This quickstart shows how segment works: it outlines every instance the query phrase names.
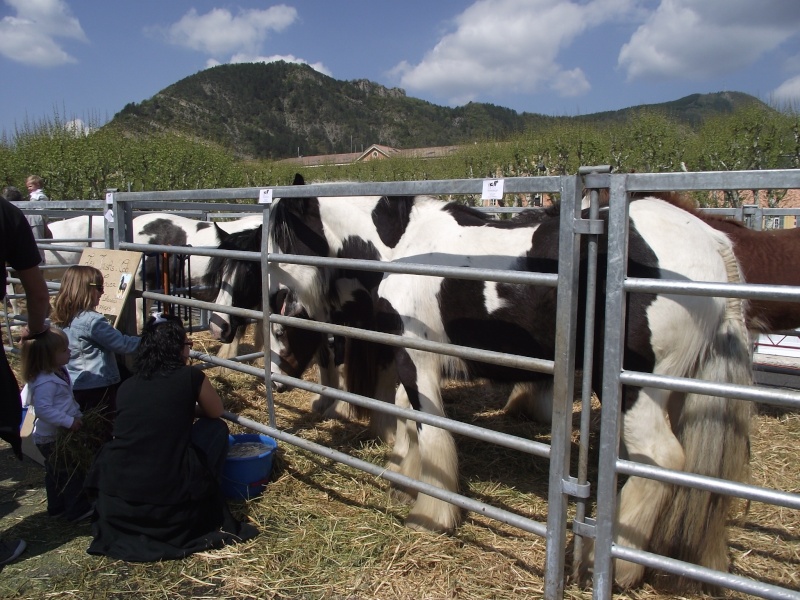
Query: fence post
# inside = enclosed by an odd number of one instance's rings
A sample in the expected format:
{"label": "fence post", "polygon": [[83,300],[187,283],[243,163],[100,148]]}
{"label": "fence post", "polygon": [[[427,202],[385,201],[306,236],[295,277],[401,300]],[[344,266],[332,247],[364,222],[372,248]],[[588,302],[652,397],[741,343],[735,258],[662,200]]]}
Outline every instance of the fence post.
{"label": "fence post", "polygon": [[[103,218],[104,230],[104,239],[105,247],[109,249],[119,249],[119,241],[118,236],[114,236],[114,232],[117,228],[115,223],[109,221],[105,216],[108,210],[111,210],[113,215],[117,216],[116,196],[117,188],[109,188],[106,190],[105,203],[105,209],[101,209],[101,213],[100,218]],[[90,223],[94,217],[90,215],[89,220],[90,224],[89,229],[89,236],[91,239],[93,228]]]}
{"label": "fence post", "polygon": [[593,570],[593,598],[598,599],[611,599],[613,580],[613,567],[611,550],[615,532],[617,496],[617,481],[616,462],[618,457],[621,420],[622,387],[620,381],[624,346],[625,317],[627,300],[624,285],[627,272],[627,261],[620,258],[627,256],[628,234],[628,212],[627,175],[610,175],[608,237],[608,258],[605,307],[603,375],[599,464],[598,469],[595,551]]}
{"label": "fence post", "polygon": [[264,209],[262,218],[261,253],[261,270],[262,304],[263,319],[261,323],[263,341],[266,397],[269,416],[270,426],[276,428],[276,419],[272,387],[271,368],[271,325],[269,320],[271,312],[270,299],[270,265],[268,259],[270,231],[270,217],[272,205],[271,193],[269,195],[269,202],[259,200],[263,205]]}
{"label": "fence post", "polygon": [[580,216],[581,187],[579,183],[579,175],[561,177],[561,216],[559,236],[559,249],[553,401],[550,465],[549,479],[545,582],[545,599],[554,600],[563,598],[568,496],[564,483],[569,480],[570,455],[574,390],[578,294],[574,293],[579,284],[580,237],[575,228],[576,219]]}

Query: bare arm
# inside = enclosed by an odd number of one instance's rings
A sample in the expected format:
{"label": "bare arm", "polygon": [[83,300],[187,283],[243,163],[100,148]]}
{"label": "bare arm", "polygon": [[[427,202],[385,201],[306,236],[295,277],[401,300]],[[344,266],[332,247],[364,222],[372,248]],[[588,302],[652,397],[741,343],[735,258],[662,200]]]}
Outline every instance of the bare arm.
{"label": "bare arm", "polygon": [[27,332],[23,328],[22,339],[27,339],[28,336],[42,332],[45,328],[45,319],[49,313],[50,307],[48,290],[43,276],[38,266],[16,272],[25,290],[26,295],[28,318]]}
{"label": "bare arm", "polygon": [[198,415],[213,418],[219,418],[222,414],[224,410],[223,402],[207,377],[203,379],[198,399]]}

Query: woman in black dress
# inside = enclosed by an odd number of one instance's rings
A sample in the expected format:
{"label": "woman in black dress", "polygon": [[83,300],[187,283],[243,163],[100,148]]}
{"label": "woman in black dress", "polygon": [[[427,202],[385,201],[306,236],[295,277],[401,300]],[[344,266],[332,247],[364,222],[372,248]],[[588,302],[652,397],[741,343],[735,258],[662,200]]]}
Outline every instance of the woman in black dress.
{"label": "woman in black dress", "polygon": [[191,345],[180,319],[171,315],[155,315],[146,322],[136,356],[136,374],[124,382],[118,391],[114,438],[103,446],[87,478],[87,489],[96,499],[96,511],[92,524],[93,540],[87,552],[129,561],[144,562],[181,558],[193,553],[254,537],[258,533],[254,527],[234,520],[221,493],[219,482],[228,447],[228,427],[219,417],[223,414],[223,402],[201,370],[187,365]]}

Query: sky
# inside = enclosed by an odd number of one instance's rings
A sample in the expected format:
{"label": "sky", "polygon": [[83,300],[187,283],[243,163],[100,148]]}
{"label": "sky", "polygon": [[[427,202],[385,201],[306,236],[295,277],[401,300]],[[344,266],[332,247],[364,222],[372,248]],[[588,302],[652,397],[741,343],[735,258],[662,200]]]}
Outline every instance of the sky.
{"label": "sky", "polygon": [[63,122],[75,119],[101,126],[130,102],[142,102],[179,80],[218,64],[282,60],[303,63],[338,80],[367,79],[389,87],[401,87],[410,96],[453,108],[472,101],[486,102],[524,112],[569,116],[674,100],[693,93],[744,91],[776,107],[800,107],[800,0],[289,0],[285,3],[251,0],[0,0],[0,66],[6,91],[0,100],[0,132],[12,134],[17,129],[57,117]]}

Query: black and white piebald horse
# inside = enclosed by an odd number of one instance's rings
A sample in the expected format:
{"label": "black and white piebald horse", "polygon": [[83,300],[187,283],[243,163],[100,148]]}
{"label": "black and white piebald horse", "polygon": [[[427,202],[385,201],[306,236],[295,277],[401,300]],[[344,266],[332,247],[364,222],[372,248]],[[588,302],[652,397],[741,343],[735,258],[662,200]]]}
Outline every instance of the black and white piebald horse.
{"label": "black and white piebald horse", "polygon": [[[269,242],[270,252],[374,260],[386,260],[399,240],[410,217],[415,199],[408,197],[389,200],[383,197],[281,198],[273,203],[271,214],[273,235]],[[272,269],[270,296],[275,296],[283,286],[293,291],[311,319],[376,330],[375,311],[376,292],[382,273],[335,268],[322,268],[276,263]],[[386,346],[350,339],[345,346],[345,388],[352,392],[389,402],[395,401],[396,373],[392,363],[393,353]],[[219,277],[220,293],[215,303],[246,307],[256,306],[252,281],[260,281],[260,264],[227,260],[212,263],[209,270],[210,284]],[[227,237],[219,248],[260,251],[261,228],[251,232],[241,232]],[[374,411],[370,416],[370,433],[384,440],[393,440],[396,429],[395,418]],[[223,341],[237,325],[234,317],[221,312],[211,316],[212,332]],[[335,401],[324,410],[326,416],[347,418],[353,409],[346,403]],[[357,371],[347,367],[351,363],[360,365]],[[295,185],[303,184],[302,177],[295,178]]]}
{"label": "black and white piebald horse", "polygon": [[[273,251],[322,256],[353,256],[442,265],[473,266],[556,273],[558,266],[559,215],[548,215],[540,220],[497,221],[464,206],[421,198],[327,198],[278,201],[273,208],[275,225],[270,245]],[[550,288],[386,273],[378,288],[378,321],[386,331],[408,337],[452,343],[546,359],[554,359],[556,291]],[[741,301],[706,297],[639,293],[630,295],[624,357],[625,369],[742,384],[751,382],[749,343]],[[623,406],[622,441],[629,457],[640,462],[734,480],[746,478],[749,435],[749,406],[746,402],[696,394],[678,394],[655,388],[625,388]],[[727,566],[725,531],[728,501],[725,497],[631,476],[620,493],[616,542],[630,547],[647,549],[722,570]],[[639,200],[630,206],[629,276],[715,282],[742,281],[729,239],[686,212],[659,200]],[[394,351],[398,381],[396,404],[442,416],[441,377],[454,372],[503,380],[535,380],[543,374],[504,368],[400,347]],[[453,492],[458,488],[457,454],[451,434],[436,427],[412,422],[398,424],[396,452],[403,459],[391,468]],[[331,296],[338,302],[349,297],[341,290],[373,290],[374,281],[349,289],[345,282],[359,281],[357,272],[279,264],[272,278],[295,290],[313,318],[331,319]],[[458,507],[420,493],[407,519],[408,526],[437,531],[451,531],[461,521]],[[617,560],[616,581],[624,587],[641,581],[643,566]],[[379,378],[375,397],[386,398],[396,381],[389,377]],[[601,349],[605,324],[601,313],[595,327]],[[600,388],[601,357],[596,356],[594,387]],[[367,371],[353,361],[347,368],[361,374]],[[604,248],[598,264],[605,266]],[[602,268],[598,281],[606,281]]]}
{"label": "black and white piebald horse", "polygon": [[[386,273],[379,287],[379,310],[390,331],[407,337],[445,342],[548,359],[554,359],[556,291],[551,288]],[[741,301],[706,297],[640,293],[629,295],[624,357],[625,369],[740,384],[751,383],[749,343]],[[621,436],[627,455],[638,462],[735,480],[746,478],[748,459],[749,403],[720,397],[673,393],[657,388],[626,388],[624,392]],[[523,222],[491,220],[477,211],[453,204],[417,203],[418,217],[412,220],[393,254],[394,261],[550,272],[558,272],[559,215]],[[620,493],[616,542],[626,546],[658,552],[724,571],[728,564],[725,534],[728,500],[722,496],[668,485],[652,480],[631,476]],[[630,205],[629,276],[716,282],[739,282],[742,278],[729,239],[686,212],[659,200],[640,200]],[[414,410],[443,415],[440,387],[441,375],[459,367],[476,376],[507,380],[537,379],[541,374],[470,362],[401,347],[395,352],[399,379],[398,404],[406,398]],[[448,490],[458,489],[456,449],[451,435],[440,428],[409,422],[405,432],[410,441],[399,471]],[[458,507],[420,493],[406,522],[413,527],[442,531],[452,530],[461,519]],[[618,560],[614,579],[622,586],[636,585],[643,577],[643,566]],[[594,358],[595,389],[600,389],[602,373],[601,351]],[[602,349],[604,321],[601,313],[594,328]],[[605,282],[606,249],[601,249],[599,282]],[[579,573],[591,559],[591,548],[578,569]],[[602,285],[598,306],[604,306]]]}
{"label": "black and white piebald horse", "polygon": [[[78,247],[104,247],[103,239],[105,234],[104,219],[101,215],[84,215],[61,220],[49,222],[47,226],[52,236],[52,240],[63,240],[100,239],[100,242],[77,241],[62,242],[47,240],[48,244]],[[42,251],[45,266],[78,264],[81,257],[81,252],[70,252],[47,249]]]}
{"label": "black and white piebald horse", "polygon": [[[326,335],[305,329],[272,324],[270,328],[270,369],[272,374],[284,374],[299,378],[312,365],[317,364],[322,385],[342,389],[340,368],[344,359],[336,354]],[[260,263],[215,256],[209,263],[203,279],[205,285],[219,290],[215,304],[258,310],[262,308],[261,271]],[[220,241],[219,249],[253,251],[260,249],[262,228],[258,227],[229,234],[219,229],[218,234]],[[231,342],[246,322],[242,317],[220,312],[211,314],[210,329],[213,336],[226,344]],[[309,315],[295,293],[281,285],[276,293],[271,298],[271,310],[281,315],[308,319]],[[360,416],[348,403],[336,402],[329,398],[317,396],[311,403],[312,410],[328,418],[351,419]],[[287,389],[283,384],[273,381],[273,388],[279,392]]]}
{"label": "black and white piebald horse", "polygon": [[[220,242],[219,234],[221,230],[225,234],[252,228],[258,226],[262,220],[261,214],[248,216],[223,224],[224,230],[216,223],[194,219],[168,213],[148,213],[133,218],[133,242],[139,244],[203,247],[217,247]],[[180,279],[195,287],[200,287],[201,281],[208,267],[210,257],[198,255],[191,257],[191,272],[186,261],[171,261],[171,268],[174,272],[170,273],[172,281]],[[148,257],[146,270],[150,279],[156,271],[155,264],[158,257]],[[209,296],[213,297],[216,293],[215,289]]]}
{"label": "black and white piebald horse", "polygon": [[[203,221],[169,213],[155,212],[137,216],[132,220],[133,242],[139,244],[203,247],[217,247],[221,239],[217,236],[252,228],[259,225],[263,218],[261,214],[249,216],[223,223],[224,230],[215,223]],[[210,292],[201,292],[202,279],[208,268],[210,257],[198,255],[192,256],[190,260],[171,253],[168,257],[170,282],[183,282],[192,292],[191,296],[206,300],[213,298],[217,292],[216,288]],[[161,267],[159,255],[146,255],[144,267],[147,289],[158,289],[161,285],[155,278]],[[235,357],[238,351],[238,342],[243,329],[234,336],[219,351],[220,357]],[[263,341],[259,342],[261,332],[257,330],[256,345],[263,346]],[[141,287],[141,270],[137,275],[137,287]],[[139,305],[141,313],[141,301],[137,301]]]}

